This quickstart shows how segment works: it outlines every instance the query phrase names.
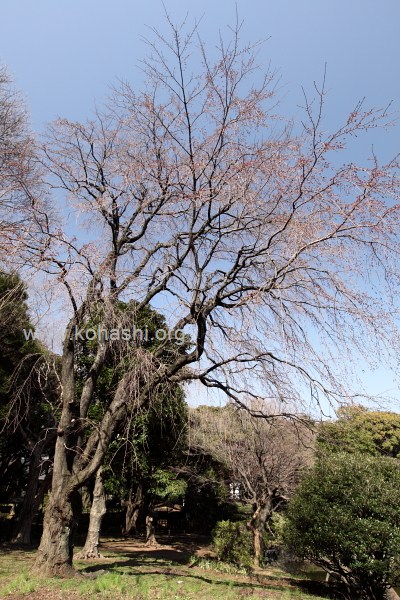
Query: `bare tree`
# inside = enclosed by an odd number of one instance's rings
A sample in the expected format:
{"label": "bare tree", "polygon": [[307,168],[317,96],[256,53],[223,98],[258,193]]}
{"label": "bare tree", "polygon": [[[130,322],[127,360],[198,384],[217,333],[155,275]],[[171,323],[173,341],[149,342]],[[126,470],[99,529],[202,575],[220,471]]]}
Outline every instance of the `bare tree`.
{"label": "bare tree", "polygon": [[38,242],[38,234],[37,219],[43,215],[42,209],[45,199],[40,197],[42,173],[37,160],[37,147],[29,126],[27,111],[19,93],[13,88],[12,80],[5,67],[0,65],[0,263],[3,267],[11,263],[9,258],[13,257],[13,265],[23,265],[30,253],[30,245],[34,239],[36,249]]}
{"label": "bare tree", "polygon": [[[265,551],[263,537],[273,513],[284,507],[300,481],[305,469],[311,465],[313,452],[313,435],[311,422],[306,418],[290,419],[279,417],[272,420],[254,417],[248,411],[235,409],[232,404],[220,409],[205,407],[192,411],[192,445],[208,453],[215,459],[226,467],[233,483],[239,488],[240,500],[250,505],[253,512],[248,525],[253,535],[254,565],[259,568]],[[266,415],[276,412],[270,408],[252,403],[250,408]]]}
{"label": "bare tree", "polygon": [[[56,227],[50,219],[40,223],[48,245],[36,255],[42,270],[65,288],[71,307],[62,353],[62,412],[58,427],[52,487],[35,569],[52,574],[68,572],[72,562],[73,500],[77,491],[99,468],[117,427],[130,411],[146,405],[165,383],[199,380],[205,387],[221,390],[239,406],[245,406],[248,398],[277,399],[276,415],[291,415],[294,402],[302,400],[305,385],[309,386],[315,407],[322,395],[332,401],[349,399],[344,376],[352,352],[369,355],[371,348],[385,348],[395,332],[391,307],[397,283],[398,221],[398,181],[396,161],[381,166],[375,156],[367,167],[328,161],[353,134],[388,123],[386,111],[365,111],[359,103],[341,128],[332,133],[323,132],[322,119],[324,91],[318,92],[316,105],[306,100],[304,125],[299,135],[273,117],[274,88],[271,74],[261,77],[254,58],[254,48],[239,46],[237,29],[228,45],[222,39],[215,60],[210,59],[195,30],[187,33],[171,24],[171,37],[165,40],[156,31],[150,57],[144,65],[148,77],[144,93],[135,93],[127,83],[116,91],[109,108],[84,124],[58,120],[48,130],[43,161],[53,187],[64,195]],[[85,381],[77,393],[75,366],[76,337],[83,334],[92,314],[101,314],[101,330],[125,328],[115,310],[119,299],[134,298],[139,310],[154,303],[165,308],[170,337],[188,333],[194,342],[190,350],[163,358],[163,343],[152,352],[144,350],[139,342],[125,344],[124,365],[129,365],[99,423],[92,424],[87,414],[107,355],[116,345],[115,336],[102,335]],[[196,73],[191,72],[191,52],[195,52],[202,65]]]}

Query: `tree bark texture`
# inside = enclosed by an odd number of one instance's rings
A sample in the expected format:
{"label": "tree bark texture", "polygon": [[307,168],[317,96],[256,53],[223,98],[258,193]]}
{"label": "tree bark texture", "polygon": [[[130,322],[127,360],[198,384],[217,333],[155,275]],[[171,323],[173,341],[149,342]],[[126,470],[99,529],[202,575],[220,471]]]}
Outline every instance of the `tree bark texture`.
{"label": "tree bark texture", "polygon": [[136,492],[134,500],[132,498],[132,493],[129,494],[129,498],[126,502],[126,506],[125,525],[123,533],[126,536],[134,535],[137,531],[137,522],[140,510],[143,504],[143,487],[141,483],[139,483]]}
{"label": "tree bark texture", "polygon": [[262,562],[265,550],[265,547],[263,535],[265,531],[265,525],[268,518],[272,512],[272,507],[269,501],[265,503],[258,505],[249,523],[249,528],[251,529],[253,537],[254,567],[259,568],[262,566]]}
{"label": "tree bark texture", "polygon": [[63,494],[52,493],[46,508],[43,525],[43,532],[34,567],[34,570],[44,576],[56,576],[65,577],[73,574],[72,564],[73,554],[73,549],[72,534],[74,527],[74,517],[72,507],[71,499]]}
{"label": "tree bark texture", "polygon": [[81,551],[78,553],[77,558],[82,559],[96,559],[103,558],[98,549],[102,519],[106,512],[106,504],[102,473],[102,469],[101,466],[97,472],[94,486],[92,504],[90,514],[89,526],[85,544]]}

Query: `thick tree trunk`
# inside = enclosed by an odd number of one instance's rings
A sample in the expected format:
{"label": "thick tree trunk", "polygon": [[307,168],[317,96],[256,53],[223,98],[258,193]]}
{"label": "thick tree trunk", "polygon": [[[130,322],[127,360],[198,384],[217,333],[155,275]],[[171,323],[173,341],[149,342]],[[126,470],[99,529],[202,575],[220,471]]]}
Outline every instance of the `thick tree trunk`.
{"label": "thick tree trunk", "polygon": [[74,374],[74,362],[73,343],[67,334],[64,346],[62,373],[63,395],[63,408],[57,431],[53,468],[52,489],[45,511],[43,525],[43,532],[35,563],[33,568],[34,572],[47,576],[60,576],[64,577],[73,574],[72,564],[73,552],[73,533],[76,525],[72,503],[72,495],[73,489],[71,482],[73,459],[77,455],[68,451],[74,444],[71,434],[73,430],[75,385]]}
{"label": "thick tree trunk", "polygon": [[75,401],[74,344],[72,332],[76,322],[73,318],[69,323],[64,341],[62,363],[62,411],[56,434],[57,434],[54,457],[51,493],[45,509],[43,525],[43,532],[33,571],[43,576],[71,576],[75,573],[72,567],[73,553],[73,537],[77,524],[77,511],[81,506],[81,495],[75,491],[84,484],[85,479],[77,484],[74,463],[78,456],[79,445],[77,441],[76,427],[79,415],[79,408]]}
{"label": "thick tree trunk", "polygon": [[102,476],[102,469],[101,466],[97,472],[94,486],[92,504],[90,514],[89,526],[85,544],[81,551],[75,556],[80,559],[98,559],[103,557],[98,550],[102,519],[106,512],[106,504],[104,488]]}
{"label": "thick tree trunk", "polygon": [[73,574],[72,564],[73,552],[72,532],[75,526],[72,506],[70,498],[60,494],[51,493],[45,512],[43,527],[43,532],[34,567],[34,570],[42,575],[51,577],[56,576],[66,577]]}
{"label": "thick tree trunk", "polygon": [[[76,392],[74,362],[74,328],[80,318],[76,314],[68,326],[64,342],[62,362],[62,399],[63,407],[57,431],[57,439],[55,448],[52,485],[52,491],[45,512],[42,537],[33,570],[43,575],[64,576],[75,573],[72,568],[73,550],[73,535],[76,524],[76,509],[72,505],[72,498],[81,504],[82,499],[78,490],[95,475],[102,463],[112,437],[120,421],[124,418],[127,408],[127,384],[133,376],[129,370],[119,382],[113,398],[99,425],[91,430],[86,441],[82,432],[97,376],[104,362],[106,350],[99,343],[97,355],[83,388],[79,402],[75,399]],[[143,398],[149,397],[146,385],[143,394]]]}
{"label": "thick tree trunk", "polygon": [[125,518],[125,526],[123,532],[125,536],[130,536],[137,532],[137,521],[139,514],[141,508],[143,504],[143,485],[139,482],[136,492],[134,501],[132,498],[132,493],[129,494],[129,497],[125,504],[127,508]]}
{"label": "thick tree trunk", "polygon": [[272,511],[271,503],[268,500],[267,502],[257,505],[249,524],[249,526],[252,532],[253,538],[254,567],[260,568],[262,563],[265,550],[264,538],[265,524]]}

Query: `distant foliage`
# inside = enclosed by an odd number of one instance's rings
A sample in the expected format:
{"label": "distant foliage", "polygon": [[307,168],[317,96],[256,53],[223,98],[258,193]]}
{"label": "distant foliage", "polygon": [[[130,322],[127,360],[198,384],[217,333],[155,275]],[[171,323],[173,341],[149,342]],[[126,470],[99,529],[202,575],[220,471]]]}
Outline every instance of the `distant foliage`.
{"label": "distant foliage", "polygon": [[179,479],[177,475],[168,471],[169,470],[158,469],[153,474],[149,491],[153,498],[162,499],[166,502],[178,502],[184,497],[187,489],[187,483],[184,479]]}
{"label": "distant foliage", "polygon": [[320,425],[318,440],[318,445],[323,451],[334,452],[347,452],[352,453],[357,452],[374,456],[383,456],[397,458],[400,454],[400,415],[392,412],[378,411],[373,411],[358,405],[341,408],[337,413],[338,419],[332,422],[325,422]]}

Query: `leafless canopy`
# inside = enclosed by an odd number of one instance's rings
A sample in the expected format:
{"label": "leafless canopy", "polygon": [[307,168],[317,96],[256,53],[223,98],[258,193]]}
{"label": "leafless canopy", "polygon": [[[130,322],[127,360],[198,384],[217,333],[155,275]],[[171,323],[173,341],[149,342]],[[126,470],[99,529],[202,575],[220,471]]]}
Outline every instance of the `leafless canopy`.
{"label": "leafless canopy", "polygon": [[[59,120],[50,126],[45,147],[46,167],[51,174],[53,186],[65,192],[69,211],[75,210],[85,228],[85,243],[56,229],[47,232],[52,242],[47,251],[47,268],[66,285],[78,320],[94,298],[108,304],[118,297],[134,297],[142,307],[152,302],[164,307],[174,331],[184,327],[196,340],[194,350],[164,372],[166,377],[176,380],[199,378],[205,386],[219,388],[239,402],[244,393],[292,401],[297,395],[292,376],[308,381],[315,392],[339,397],[345,390],[337,376],[340,354],[346,361],[354,348],[366,355],[391,333],[390,285],[397,285],[398,187],[397,164],[379,165],[375,156],[366,168],[350,163],[336,167],[335,153],[341,150],[351,135],[387,123],[385,112],[364,110],[359,104],[340,129],[330,134],[322,130],[323,89],[317,94],[316,103],[306,102],[303,130],[296,138],[287,125],[282,127],[269,111],[274,95],[272,76],[260,77],[251,47],[240,47],[236,32],[228,46],[221,41],[218,58],[211,61],[195,30],[186,34],[172,26],[172,37],[168,40],[157,34],[144,68],[148,76],[145,91],[137,94],[126,82],[116,91],[109,108],[84,124]],[[193,62],[201,63],[196,73],[191,70]]]}
{"label": "leafless canopy", "polygon": [[[0,65],[0,261],[4,266],[10,264],[10,257],[14,258],[13,265],[21,264],[21,253],[25,258],[33,236],[36,247],[39,240],[36,222],[41,212],[38,205],[42,205],[43,199],[39,199],[38,192],[40,186],[41,174],[37,157],[35,141],[30,131],[27,113],[23,102],[19,93],[13,88],[12,81],[5,67]],[[35,202],[39,202],[34,211]]]}
{"label": "leafless canopy", "polygon": [[263,533],[268,529],[272,515],[286,505],[313,460],[314,435],[313,425],[309,419],[295,420],[291,418],[277,417],[273,419],[262,419],[249,414],[274,414],[274,408],[253,401],[249,406],[249,410],[238,409],[232,404],[219,408],[202,406],[197,409],[192,410],[190,438],[195,451],[205,453],[224,466],[230,479],[230,483],[237,492],[236,500],[249,504],[253,508],[248,525],[253,534],[254,563],[259,568],[264,550]]}
{"label": "leafless canopy", "polygon": [[[302,422],[280,417],[272,420],[259,419],[253,416],[246,410],[237,410],[232,404],[219,409],[203,406],[192,411],[191,445],[209,454],[228,469],[232,481],[240,487],[240,500],[255,505],[263,505],[268,503],[270,513],[278,509],[290,498],[306,470],[312,464],[313,458],[314,439],[313,424],[305,418]],[[273,412],[270,407],[252,404],[250,406],[255,411],[267,414]]]}

